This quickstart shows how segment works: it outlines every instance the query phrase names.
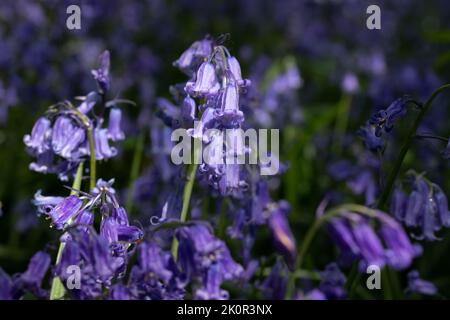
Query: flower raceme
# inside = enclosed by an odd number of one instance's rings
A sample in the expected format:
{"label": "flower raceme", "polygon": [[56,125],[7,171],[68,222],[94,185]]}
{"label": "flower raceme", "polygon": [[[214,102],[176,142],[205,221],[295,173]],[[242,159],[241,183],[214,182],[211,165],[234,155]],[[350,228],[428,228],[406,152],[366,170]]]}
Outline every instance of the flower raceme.
{"label": "flower raceme", "polygon": [[[124,134],[121,128],[122,111],[113,104],[109,108],[109,123],[107,128],[102,127],[104,120],[100,117],[90,115],[94,107],[101,99],[109,87],[109,54],[106,50],[101,57],[101,65],[99,69],[92,72],[98,83],[99,91],[90,93],[86,96],[81,98],[82,102],[76,107],[68,101],[63,102],[50,107],[45,116],[40,117],[36,122],[30,134],[23,137],[28,152],[37,159],[30,164],[29,168],[36,172],[57,174],[61,180],[66,181],[73,175],[79,163],[90,156],[91,149],[95,150],[95,159],[100,160],[108,159],[117,155],[117,149],[110,146],[110,141],[124,140]],[[89,133],[93,135],[94,148],[90,147]]]}
{"label": "flower raceme", "polygon": [[[173,97],[176,102],[176,106],[164,99],[160,99],[158,105],[160,118],[175,131],[172,136],[173,141],[183,140],[172,150],[172,160],[175,164],[188,163],[200,164],[199,171],[202,177],[213,189],[223,195],[235,195],[245,191],[247,185],[242,174],[241,162],[237,162],[237,157],[248,153],[249,149],[244,147],[243,143],[235,145],[235,149],[224,151],[223,138],[223,133],[227,129],[240,129],[244,121],[244,114],[240,108],[240,97],[244,89],[252,83],[248,80],[243,79],[240,66],[236,57],[231,56],[227,49],[221,45],[216,45],[213,39],[208,37],[191,45],[174,64],[191,77],[184,85],[176,85],[171,88]],[[201,157],[198,161],[190,159],[192,149]],[[196,138],[194,143],[194,147],[191,146],[191,137]],[[225,161],[225,157],[229,159],[235,158],[235,162]],[[199,151],[201,147],[205,147],[205,152]],[[274,148],[273,154],[277,153]]]}
{"label": "flower raceme", "polygon": [[422,175],[414,174],[411,183],[412,189],[409,195],[400,186],[394,191],[391,203],[391,210],[396,218],[403,223],[406,227],[420,230],[420,234],[413,234],[413,236],[419,240],[433,241],[438,239],[434,233],[444,227],[450,227],[450,215],[447,197],[443,191],[438,185],[427,180]]}
{"label": "flower raceme", "polygon": [[[410,266],[414,258],[421,254],[421,248],[411,243],[407,235],[400,224],[394,219],[385,213],[376,210],[372,219],[353,212],[344,212],[338,217],[332,219],[329,225],[329,229],[331,237],[340,249],[341,253],[341,260],[343,264],[348,264],[354,261],[359,261],[359,269],[363,270],[370,265],[376,265],[380,268],[387,265],[396,270],[402,270]],[[378,232],[373,224],[374,223],[378,224]]]}
{"label": "flower raceme", "polygon": [[[34,204],[37,206],[39,214],[42,214],[51,219],[52,226],[59,230],[66,230],[72,226],[79,226],[86,231],[94,223],[94,213],[97,208],[101,214],[102,220],[100,226],[100,236],[111,245],[111,249],[118,255],[123,255],[131,245],[140,241],[143,237],[143,231],[139,228],[134,226],[130,226],[127,215],[124,208],[120,206],[115,195],[115,191],[111,186],[114,181],[106,182],[100,179],[91,194],[83,194],[82,196],[72,195],[65,197],[50,197],[42,196],[39,190],[36,194]],[[68,241],[67,237],[63,236],[61,240]]]}

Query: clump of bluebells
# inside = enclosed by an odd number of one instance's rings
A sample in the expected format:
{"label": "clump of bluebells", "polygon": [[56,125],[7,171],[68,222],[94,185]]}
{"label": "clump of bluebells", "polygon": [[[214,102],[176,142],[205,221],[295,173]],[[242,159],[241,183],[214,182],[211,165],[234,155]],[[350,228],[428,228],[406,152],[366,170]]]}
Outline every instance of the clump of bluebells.
{"label": "clump of bluebells", "polygon": [[[396,271],[407,270],[422,253],[422,247],[411,240],[438,240],[434,233],[450,225],[447,197],[442,189],[423,175],[415,174],[405,184],[397,183],[392,196],[387,193],[392,205],[386,210],[384,177],[380,178],[385,142],[396,123],[406,115],[411,99],[401,97],[373,115],[359,133],[370,153],[356,149],[356,161],[337,160],[328,168],[332,178],[345,182],[354,195],[363,195],[365,205],[345,203],[341,194],[329,201],[337,206],[328,205],[328,197],[318,206],[315,219],[307,222],[308,229],[301,241],[297,241],[298,214],[286,200],[277,200],[272,186],[277,184],[280,177],[264,177],[257,166],[230,161],[253,151],[238,138],[226,150],[227,142],[222,139],[224,130],[245,128],[255,124],[263,126],[282,121],[287,114],[275,115],[278,104],[297,102],[295,91],[304,83],[293,58],[285,59],[282,73],[266,81],[254,81],[268,84],[263,92],[242,75],[239,61],[220,41],[208,36],[192,44],[173,64],[190,78],[169,88],[173,99],[158,98],[155,112],[161,121],[152,120],[150,132],[154,159],[151,169],[132,184],[140,189],[128,199],[147,196],[145,188],[162,191],[154,209],[144,204],[141,209],[151,218],[158,211],[157,224],[146,227],[131,222],[119,191],[113,187],[114,179],[107,181],[96,177],[96,162],[116,157],[119,149],[110,145],[126,139],[121,126],[122,118],[121,99],[108,100],[111,88],[109,51],[101,54],[98,68],[91,71],[98,88],[81,98],[77,106],[67,101],[53,105],[36,122],[30,134],[23,137],[27,150],[34,159],[29,170],[57,175],[64,183],[73,179],[72,187],[66,186],[66,195],[50,196],[38,189],[33,200],[38,215],[47,219],[50,227],[58,233],[59,250],[56,258],[51,246],[33,256],[25,272],[10,276],[0,269],[0,299],[22,299],[27,293],[42,299],[111,299],[115,300],[214,299],[233,299],[236,292],[227,288],[239,288],[239,299],[246,296],[270,299],[351,299],[354,278],[346,275],[346,271],[364,272],[368,266],[388,267]],[[170,133],[179,128],[186,129],[189,139],[201,145],[205,151],[199,163],[195,163],[196,149],[194,142],[190,156],[194,163],[182,169],[167,161],[171,151]],[[310,270],[305,261],[311,243],[322,225],[329,235],[331,242],[339,251],[335,261],[329,261],[316,270]],[[435,295],[439,291],[432,283],[421,279],[417,271],[410,271],[405,294]],[[356,75],[347,74],[342,81],[345,94],[355,94],[360,87]],[[255,243],[263,236],[272,248],[256,255]],[[73,270],[79,270],[77,285],[73,285]],[[90,188],[83,188],[85,177],[89,176]],[[264,110],[259,113],[256,101],[260,101]],[[296,123],[302,122],[301,115],[296,115]],[[442,155],[448,156],[448,145]],[[175,188],[161,186],[173,183]],[[411,239],[404,228],[411,231]]]}

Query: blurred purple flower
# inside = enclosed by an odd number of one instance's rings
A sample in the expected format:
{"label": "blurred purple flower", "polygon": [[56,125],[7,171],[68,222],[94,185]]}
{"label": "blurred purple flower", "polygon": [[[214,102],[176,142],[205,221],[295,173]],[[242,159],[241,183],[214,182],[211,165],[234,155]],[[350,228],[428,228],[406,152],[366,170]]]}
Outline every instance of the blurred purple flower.
{"label": "blurred purple flower", "polygon": [[106,50],[100,55],[99,60],[99,68],[91,71],[92,74],[97,83],[100,90],[100,93],[104,94],[109,90],[110,86],[110,79],[109,75],[110,63],[110,54],[108,50]]}
{"label": "blurred purple flower", "polygon": [[438,291],[435,285],[431,282],[421,279],[418,271],[415,270],[408,273],[408,286],[406,290],[406,293],[416,293],[424,295],[436,295]]}

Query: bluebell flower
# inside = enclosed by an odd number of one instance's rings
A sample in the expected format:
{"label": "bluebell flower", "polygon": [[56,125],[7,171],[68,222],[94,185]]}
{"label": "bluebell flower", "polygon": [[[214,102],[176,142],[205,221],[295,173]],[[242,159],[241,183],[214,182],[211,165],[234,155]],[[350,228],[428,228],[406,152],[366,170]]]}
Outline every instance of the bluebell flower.
{"label": "bluebell flower", "polygon": [[136,299],[130,289],[126,286],[122,284],[115,284],[110,288],[109,293],[109,299],[112,300],[134,300]]}
{"label": "bluebell flower", "polygon": [[376,129],[374,126],[370,125],[366,125],[366,126],[360,128],[357,132],[358,136],[360,136],[363,140],[365,145],[369,150],[374,151],[379,151],[383,149],[384,147],[384,143],[382,139],[378,136],[376,134]]}
{"label": "bluebell flower", "polygon": [[143,243],[139,246],[137,263],[131,270],[128,287],[134,298],[139,299],[166,300],[174,300],[183,299],[185,292],[184,287],[187,283],[170,254],[164,251],[156,243]]}
{"label": "bluebell flower", "polygon": [[390,217],[384,214],[379,214],[379,219],[382,221],[379,233],[386,247],[385,252],[386,263],[392,268],[396,270],[402,270],[410,266],[414,258],[422,253],[422,247],[412,244],[399,223]]}
{"label": "bluebell flower", "polygon": [[379,161],[366,154],[359,154],[357,159],[358,163],[356,164],[350,161],[344,160],[338,161],[333,163],[328,167],[328,171],[335,180],[340,181],[345,181],[347,185],[355,195],[364,195],[366,205],[371,205],[375,202],[378,191],[377,184],[374,175],[374,171],[378,169],[379,165]]}
{"label": "bluebell flower", "polygon": [[109,75],[110,63],[110,54],[108,50],[106,50],[100,55],[99,60],[99,68],[91,71],[92,74],[98,85],[100,93],[104,94],[109,90],[110,86],[110,79]]}
{"label": "bluebell flower", "polygon": [[251,81],[247,79],[243,79],[242,77],[240,64],[236,58],[232,56],[227,58],[227,65],[232,76],[232,78],[236,83],[238,86],[242,87],[246,87],[251,85]]}
{"label": "bluebell flower", "polygon": [[435,295],[439,292],[438,291],[436,287],[432,282],[421,279],[418,271],[414,270],[410,272],[409,272],[407,276],[408,278],[408,286],[406,290],[406,293],[410,294],[411,293],[416,293],[424,295]]}
{"label": "bluebell flower", "polygon": [[341,87],[342,91],[348,94],[355,94],[359,89],[359,82],[357,77],[354,73],[348,72],[343,77],[341,83]]}
{"label": "bluebell flower", "polygon": [[179,59],[174,62],[173,65],[189,75],[193,73],[197,66],[199,62],[211,55],[213,51],[213,41],[209,37],[205,37],[207,38],[195,42],[181,55]]}
{"label": "bluebell flower", "polygon": [[31,202],[37,207],[39,215],[40,214],[44,214],[48,215],[55,206],[61,203],[64,199],[64,197],[46,196],[41,195],[41,190],[39,190],[35,193],[33,201]]}
{"label": "bluebell flower", "polygon": [[360,256],[360,249],[354,238],[352,230],[349,222],[344,219],[338,218],[333,218],[329,226],[329,232],[331,237],[339,248],[341,249],[341,259],[344,264],[349,265],[352,261]]}
{"label": "bluebell flower", "polygon": [[321,290],[317,289],[313,289],[311,290],[305,294],[301,293],[297,295],[296,300],[327,300],[326,296]]}
{"label": "bluebell flower", "polygon": [[244,121],[244,116],[243,112],[239,108],[239,100],[238,87],[236,83],[229,82],[223,90],[221,95],[220,110],[218,115],[222,123],[225,127],[229,127],[234,128],[239,125]]}
{"label": "bluebell flower", "polygon": [[22,288],[31,292],[36,296],[40,298],[46,298],[47,292],[41,288],[42,282],[46,274],[49,269],[51,261],[50,262],[50,257],[46,252],[38,251],[30,260],[27,270],[20,276],[20,281]]}
{"label": "bluebell flower", "polygon": [[45,213],[52,221],[52,225],[56,227],[54,228],[61,229],[65,228],[71,219],[75,217],[79,213],[82,206],[82,200],[78,197],[74,195],[67,197],[59,203],[49,212]]}
{"label": "bluebell flower", "polygon": [[110,288],[113,279],[119,277],[124,264],[123,257],[114,257],[110,249],[108,242],[90,229],[89,232],[76,228],[70,230],[71,236],[70,241],[67,241],[59,263],[55,269],[56,274],[60,277],[65,286],[69,283],[69,279],[73,274],[70,268],[72,266],[78,266],[80,269],[80,289],[74,288],[66,291],[73,297],[79,299],[93,299],[101,296],[104,288]]}
{"label": "bluebell flower", "polygon": [[14,295],[14,289],[13,282],[9,275],[5,273],[3,269],[1,267],[0,270],[0,300],[11,300],[15,298]]}
{"label": "bluebell flower", "polygon": [[327,299],[346,299],[346,289],[345,291],[346,278],[344,274],[340,270],[336,263],[329,263],[326,267],[320,274],[321,280],[319,287],[320,292],[324,294]]}
{"label": "bluebell flower", "polygon": [[380,267],[384,266],[386,261],[385,260],[384,250],[382,242],[368,222],[363,218],[355,218],[360,221],[353,224],[353,235],[358,246],[363,260],[366,265],[376,265]]}
{"label": "bluebell flower", "polygon": [[371,116],[367,122],[365,126],[359,129],[358,134],[363,140],[367,148],[373,151],[378,151],[384,149],[384,142],[381,137],[384,133],[388,133],[392,130],[395,123],[406,114],[407,110],[406,106],[407,100],[403,98],[399,98],[391,103],[387,108],[379,111]]}
{"label": "bluebell flower", "polygon": [[375,126],[375,132],[376,136],[381,136],[383,130],[385,132],[390,132],[393,128],[395,122],[397,121],[405,115],[407,111],[406,106],[406,100],[403,98],[399,98],[391,103],[387,109],[378,112],[371,116],[368,123]]}
{"label": "bluebell flower", "polygon": [[214,265],[209,268],[204,276],[201,287],[195,290],[194,298],[200,300],[227,300],[229,297],[229,293],[225,290],[221,289],[221,285],[223,281],[223,276],[221,268],[217,265]]}
{"label": "bluebell flower", "polygon": [[[238,279],[243,274],[243,268],[233,260],[229,251],[224,242],[214,237],[206,225],[198,224],[188,227],[184,227],[177,230],[176,235],[179,242],[178,256],[180,265],[183,272],[187,274],[188,278],[195,280],[201,283],[204,288],[212,288],[217,291],[217,283],[207,283],[209,280],[213,282],[218,281],[217,274],[211,274],[207,276],[212,268],[219,268],[212,272],[218,271],[221,275],[220,284],[224,281],[229,281]],[[215,291],[210,294],[218,293]]]}
{"label": "bluebell flower", "polygon": [[164,98],[158,98],[156,102],[157,111],[156,114],[164,123],[167,126],[171,128],[175,129],[179,127],[181,122],[180,119],[180,109],[168,100]]}
{"label": "bluebell flower", "polygon": [[190,127],[194,126],[193,125],[193,121],[195,120],[196,112],[196,103],[194,99],[188,95],[184,98],[181,108],[181,114],[184,124]]}
{"label": "bluebell flower", "polygon": [[275,203],[268,205],[269,216],[268,221],[268,226],[271,232],[275,247],[280,254],[284,256],[289,267],[293,269],[294,265],[296,256],[296,244],[295,239],[291,231],[287,218],[287,214],[290,209],[289,205],[285,202],[281,202],[277,204]]}
{"label": "bluebell flower", "polygon": [[11,277],[8,275],[0,268],[0,300],[15,300],[20,298],[27,293],[30,293],[39,299],[43,299],[48,298],[48,293],[45,289],[41,288],[42,282],[50,266],[50,256],[46,253],[42,251],[39,251],[34,254],[29,263],[26,271],[21,274],[16,274]]}
{"label": "bluebell flower", "polygon": [[200,66],[197,72],[195,81],[191,81],[187,82],[185,89],[187,93],[194,97],[201,97],[212,96],[218,93],[220,88],[220,85],[217,78],[215,66],[209,62],[203,62]]}
{"label": "bluebell flower", "polygon": [[52,149],[55,153],[55,154],[59,155],[67,160],[77,160],[80,156],[78,148],[82,145],[86,138],[85,129],[78,124],[76,124],[74,120],[67,116],[58,116],[53,126],[51,142],[52,144]]}
{"label": "bluebell flower", "polygon": [[77,108],[77,110],[81,112],[82,114],[87,115],[93,108],[98,101],[99,100],[99,96],[97,92],[93,91],[86,95],[86,97],[82,102]]}
{"label": "bluebell flower", "polygon": [[121,248],[123,243],[127,243],[125,244],[134,243],[140,241],[143,237],[143,233],[141,229],[135,226],[124,225],[119,223],[114,217],[110,216],[111,217],[103,217],[100,228],[100,235],[107,240],[110,244],[120,244]]}
{"label": "bluebell flower", "polygon": [[212,141],[213,137],[212,137],[205,135],[204,136],[205,130],[210,129],[215,125],[216,121],[216,116],[215,109],[210,107],[207,107],[203,112],[199,123],[197,127],[188,129],[187,133],[193,137],[202,139],[205,143],[208,143]]}
{"label": "bluebell flower", "polygon": [[271,269],[270,273],[258,287],[263,295],[264,299],[277,300],[281,300],[285,298],[286,288],[287,290],[288,271],[284,264],[278,259]]}
{"label": "bluebell flower", "polygon": [[125,135],[121,128],[122,111],[118,108],[111,108],[109,115],[108,136],[112,141],[119,141],[124,139]]}
{"label": "bluebell flower", "polygon": [[48,142],[48,138],[51,133],[51,124],[50,120],[44,117],[38,119],[33,127],[31,135],[24,135],[24,141],[25,145],[37,154],[41,154],[50,149],[50,146]]}
{"label": "bluebell flower", "polygon": [[113,157],[118,154],[117,153],[117,149],[109,145],[108,136],[108,129],[96,128],[94,132],[94,140],[96,159],[99,160],[107,159]]}
{"label": "bluebell flower", "polygon": [[39,299],[44,299],[48,298],[48,291],[42,288],[42,282],[48,271],[50,266],[50,256],[46,253],[42,251],[38,251],[31,259],[25,272],[16,274],[11,277],[0,268],[0,300],[12,300],[21,299],[25,294],[30,293],[35,297]]}

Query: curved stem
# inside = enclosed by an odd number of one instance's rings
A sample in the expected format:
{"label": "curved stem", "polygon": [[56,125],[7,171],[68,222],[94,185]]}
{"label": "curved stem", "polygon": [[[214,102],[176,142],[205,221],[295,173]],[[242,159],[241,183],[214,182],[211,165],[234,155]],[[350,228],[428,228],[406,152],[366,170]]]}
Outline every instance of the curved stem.
{"label": "curved stem", "polygon": [[291,298],[295,288],[295,270],[301,269],[304,259],[317,232],[322,225],[343,212],[349,211],[353,212],[357,212],[372,218],[376,217],[375,210],[361,205],[355,204],[344,204],[326,211],[320,218],[318,218],[308,230],[303,241],[302,245],[299,249],[295,263],[294,272],[291,272],[289,278],[285,296],[285,299],[289,299]]}
{"label": "curved stem", "polygon": [[392,190],[395,181],[400,170],[405,157],[416,135],[417,130],[424,117],[431,106],[435,98],[443,91],[450,88],[450,84],[447,84],[440,87],[432,93],[423,106],[413,125],[409,131],[406,140],[402,146],[400,152],[388,177],[382,193],[378,202],[378,207],[382,209],[384,208]]}
{"label": "curved stem", "polygon": [[416,138],[421,139],[432,139],[440,141],[445,143],[449,143],[448,142],[449,139],[441,136],[438,136],[433,134],[423,133],[419,133],[421,134],[416,134]]}
{"label": "curved stem", "polygon": [[[55,300],[62,299],[64,296],[65,290],[60,278],[55,276],[52,281],[50,296],[50,300]],[[79,193],[75,190],[80,190],[82,180],[83,170],[83,162],[80,163],[77,169],[76,175],[74,181],[72,185],[72,189],[69,195],[76,195]],[[58,251],[55,266],[60,262],[61,258],[65,245],[65,243],[61,242]]]}

